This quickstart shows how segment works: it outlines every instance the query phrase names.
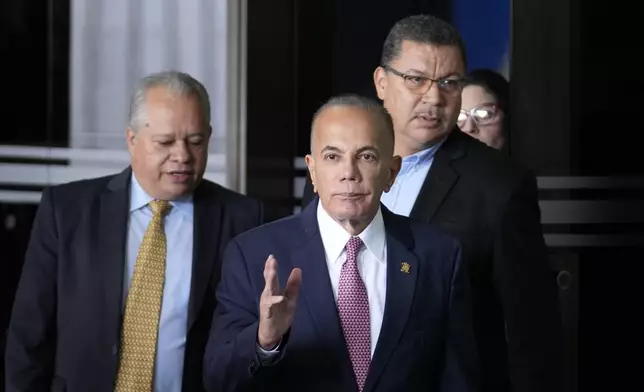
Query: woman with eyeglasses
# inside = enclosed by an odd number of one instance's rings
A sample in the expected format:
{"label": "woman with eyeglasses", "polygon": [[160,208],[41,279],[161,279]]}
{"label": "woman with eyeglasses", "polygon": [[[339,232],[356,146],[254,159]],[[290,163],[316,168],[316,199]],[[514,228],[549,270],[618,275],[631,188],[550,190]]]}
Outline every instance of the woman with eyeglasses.
{"label": "woman with eyeglasses", "polygon": [[509,83],[503,76],[496,72],[488,69],[478,69],[470,72],[461,94],[462,102],[457,124],[462,131],[480,140],[490,146],[499,150],[504,150],[508,139],[508,126],[509,112],[508,108],[509,94]]}

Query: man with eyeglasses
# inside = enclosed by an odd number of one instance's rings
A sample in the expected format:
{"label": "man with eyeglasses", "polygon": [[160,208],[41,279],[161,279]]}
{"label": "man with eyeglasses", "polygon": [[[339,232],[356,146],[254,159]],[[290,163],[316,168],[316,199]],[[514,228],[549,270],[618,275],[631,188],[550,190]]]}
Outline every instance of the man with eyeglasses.
{"label": "man with eyeglasses", "polygon": [[[439,19],[428,15],[417,15],[400,20],[391,30],[383,46],[381,65],[374,71],[374,81],[377,94],[392,117],[395,131],[395,154],[403,157],[402,167],[391,190],[381,197],[383,204],[395,213],[428,222],[459,239],[463,248],[463,256],[470,266],[473,301],[473,325],[476,337],[481,378],[480,391],[487,392],[555,392],[561,390],[561,324],[558,311],[556,287],[548,262],[546,245],[542,234],[535,176],[527,169],[511,161],[501,153],[459,130],[456,124],[461,108],[461,92],[465,83],[466,61],[464,43],[454,27]],[[304,206],[312,199],[316,184],[306,184],[303,200]]]}

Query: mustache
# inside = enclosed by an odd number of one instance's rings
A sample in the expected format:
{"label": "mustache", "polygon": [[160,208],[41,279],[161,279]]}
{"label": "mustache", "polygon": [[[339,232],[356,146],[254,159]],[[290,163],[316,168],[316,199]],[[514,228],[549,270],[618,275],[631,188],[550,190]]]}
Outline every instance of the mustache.
{"label": "mustache", "polygon": [[440,108],[436,107],[430,107],[425,110],[421,110],[415,111],[415,115],[418,117],[441,118],[444,114],[444,110]]}

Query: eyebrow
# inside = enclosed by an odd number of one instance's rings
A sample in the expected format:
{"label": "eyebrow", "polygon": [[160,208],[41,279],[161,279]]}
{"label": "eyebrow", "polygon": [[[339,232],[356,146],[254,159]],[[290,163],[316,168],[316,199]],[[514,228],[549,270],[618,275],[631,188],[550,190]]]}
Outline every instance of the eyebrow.
{"label": "eyebrow", "polygon": [[[417,76],[428,77],[424,75],[426,74],[424,73],[426,72],[415,69],[408,69],[406,73],[411,74],[409,73],[419,74],[413,76]],[[450,77],[457,76],[463,78],[461,77],[464,77],[457,72],[455,71],[443,76],[436,79],[445,79]]]}
{"label": "eyebrow", "polygon": [[340,152],[342,151],[338,148],[333,146],[326,145],[321,151],[322,153],[325,152]]}
{"label": "eyebrow", "polygon": [[168,133],[165,133],[161,134],[154,134],[153,133],[152,138],[159,139],[163,139],[172,138],[175,136],[173,135]]}
{"label": "eyebrow", "polygon": [[[358,154],[361,153],[368,151],[378,153],[379,151],[378,149],[373,146],[364,146],[360,148],[357,151]],[[343,152],[342,150],[337,147],[328,145],[321,150],[322,153],[327,152],[335,152],[339,153]]]}
{"label": "eyebrow", "polygon": [[[200,137],[205,137],[205,132],[203,131],[198,130],[194,131],[190,131],[186,136],[187,138]],[[173,137],[173,139],[176,135],[172,132],[165,132],[163,133],[158,133],[151,136],[156,137]]]}
{"label": "eyebrow", "polygon": [[467,110],[470,110],[474,108],[480,108],[486,106],[494,106],[499,105],[495,102],[484,101],[484,102],[478,104],[473,106],[469,109]]}
{"label": "eyebrow", "polygon": [[357,153],[370,152],[379,153],[379,150],[373,146],[366,146],[359,148],[357,151]]}
{"label": "eyebrow", "polygon": [[408,73],[412,73],[421,74],[418,76],[422,75],[426,74],[424,73],[426,72],[415,69],[409,69],[405,72]]}

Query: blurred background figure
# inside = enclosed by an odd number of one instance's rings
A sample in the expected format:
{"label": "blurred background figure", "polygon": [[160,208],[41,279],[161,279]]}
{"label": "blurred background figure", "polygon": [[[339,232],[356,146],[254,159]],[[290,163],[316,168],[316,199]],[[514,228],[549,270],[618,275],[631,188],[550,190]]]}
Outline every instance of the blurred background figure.
{"label": "blurred background figure", "polygon": [[467,84],[462,91],[461,111],[458,118],[458,125],[460,129],[490,146],[499,150],[506,150],[509,134],[509,82],[500,74],[490,69],[477,69],[469,72]]}

